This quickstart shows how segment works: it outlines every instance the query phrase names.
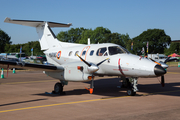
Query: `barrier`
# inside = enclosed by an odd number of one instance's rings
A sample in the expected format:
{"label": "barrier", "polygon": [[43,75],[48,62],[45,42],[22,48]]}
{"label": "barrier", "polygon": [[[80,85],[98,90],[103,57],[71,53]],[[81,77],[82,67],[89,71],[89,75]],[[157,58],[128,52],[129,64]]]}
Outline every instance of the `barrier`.
{"label": "barrier", "polygon": [[3,67],[1,73],[1,78],[5,78],[4,77]]}

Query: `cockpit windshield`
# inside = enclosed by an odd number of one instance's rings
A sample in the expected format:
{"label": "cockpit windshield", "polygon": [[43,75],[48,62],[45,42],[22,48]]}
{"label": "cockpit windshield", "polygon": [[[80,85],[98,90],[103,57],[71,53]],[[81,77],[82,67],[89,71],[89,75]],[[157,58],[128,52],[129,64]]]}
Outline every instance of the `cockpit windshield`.
{"label": "cockpit windshield", "polygon": [[123,47],[122,48],[123,50],[129,54],[130,52],[126,49]]}
{"label": "cockpit windshield", "polygon": [[129,53],[125,48],[123,49],[122,47],[116,46],[111,46],[113,47],[108,47],[109,53],[109,55],[112,55],[125,53]]}

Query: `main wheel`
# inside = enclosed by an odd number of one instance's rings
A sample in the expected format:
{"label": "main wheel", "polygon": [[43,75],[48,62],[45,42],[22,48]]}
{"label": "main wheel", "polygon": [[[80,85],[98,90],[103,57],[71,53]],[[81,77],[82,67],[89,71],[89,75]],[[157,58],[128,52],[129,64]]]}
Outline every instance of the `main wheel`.
{"label": "main wheel", "polygon": [[57,94],[59,94],[63,92],[63,85],[62,84],[58,82],[58,83],[55,84],[54,88],[54,92]]}
{"label": "main wheel", "polygon": [[128,89],[127,91],[127,95],[130,96],[135,96],[136,95],[136,91],[135,93],[132,89]]}

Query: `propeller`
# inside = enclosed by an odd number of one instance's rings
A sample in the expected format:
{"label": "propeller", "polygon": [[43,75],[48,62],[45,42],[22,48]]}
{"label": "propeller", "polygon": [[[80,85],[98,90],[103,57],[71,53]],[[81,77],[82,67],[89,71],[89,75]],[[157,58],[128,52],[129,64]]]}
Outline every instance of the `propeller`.
{"label": "propeller", "polygon": [[162,65],[158,62],[157,62],[151,58],[149,58],[149,59],[159,65]]}
{"label": "propeller", "polygon": [[[90,67],[94,65],[96,64],[90,63],[89,63],[86,61],[81,57],[77,54],[76,54],[82,61]],[[106,58],[106,59],[102,61],[95,65],[98,66],[102,64],[102,63],[109,59],[110,58]]]}
{"label": "propeller", "polygon": [[91,84],[89,89],[85,87],[90,93],[91,95],[93,93],[94,83],[94,79],[93,72],[94,73],[99,70],[99,67],[98,66],[102,64],[104,62],[110,58],[108,58],[102,61],[97,64],[89,63],[86,61],[81,57],[77,54],[76,54],[87,66],[88,64],[88,69],[89,73],[92,73],[92,75]]}
{"label": "propeller", "polygon": [[[164,75],[162,76],[161,77],[161,84],[163,88],[165,85]],[[164,62],[166,65],[166,61],[167,63],[171,57],[168,57]]]}
{"label": "propeller", "polygon": [[[172,58],[172,57],[168,57],[164,62],[165,64],[166,62],[170,62],[170,61],[178,60],[178,58],[174,58],[174,57]],[[171,59],[170,59],[171,58]]]}
{"label": "propeller", "polygon": [[165,75],[161,76],[161,84],[163,88],[165,85],[164,76]]}
{"label": "propeller", "polygon": [[171,57],[168,57],[164,62],[164,63],[168,62]]}
{"label": "propeller", "polygon": [[[172,57],[168,57],[164,62],[165,64],[170,61],[177,60],[177,58],[169,59]],[[161,77],[161,84],[163,88],[165,85],[164,75],[162,76]]]}
{"label": "propeller", "polygon": [[76,54],[82,61],[90,67],[92,65],[87,62],[77,54]]}
{"label": "propeller", "polygon": [[[168,69],[168,65],[166,65],[166,63],[170,58],[169,56],[165,61],[165,62],[160,62],[162,61],[158,62],[157,62],[151,58],[148,58],[157,64],[161,66],[166,70],[167,67]],[[164,75],[162,75],[161,78],[161,84],[163,88],[165,85]]]}

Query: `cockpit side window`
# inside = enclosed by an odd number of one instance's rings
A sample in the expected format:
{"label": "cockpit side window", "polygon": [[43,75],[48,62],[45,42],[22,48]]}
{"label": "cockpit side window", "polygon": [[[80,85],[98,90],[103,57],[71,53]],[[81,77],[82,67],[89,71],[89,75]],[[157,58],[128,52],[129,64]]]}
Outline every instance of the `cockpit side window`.
{"label": "cockpit side window", "polygon": [[103,48],[99,48],[97,51],[96,55],[98,56],[102,56],[107,50],[107,48],[105,47]]}
{"label": "cockpit side window", "polygon": [[123,49],[122,49],[118,46],[111,46],[113,47],[108,47],[109,53],[109,55],[112,55],[125,53],[127,52],[123,51]]}

